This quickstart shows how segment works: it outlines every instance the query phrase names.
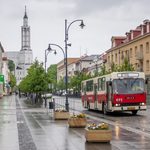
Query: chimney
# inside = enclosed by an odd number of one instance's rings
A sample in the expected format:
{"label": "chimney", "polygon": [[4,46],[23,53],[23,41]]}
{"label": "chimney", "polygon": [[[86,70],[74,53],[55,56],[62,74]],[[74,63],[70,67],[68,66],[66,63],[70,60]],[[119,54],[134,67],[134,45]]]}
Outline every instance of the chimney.
{"label": "chimney", "polygon": [[127,41],[130,41],[131,39],[131,32],[126,32]]}
{"label": "chimney", "polygon": [[143,23],[146,27],[146,33],[149,33],[150,31],[150,20],[147,19],[143,21]]}

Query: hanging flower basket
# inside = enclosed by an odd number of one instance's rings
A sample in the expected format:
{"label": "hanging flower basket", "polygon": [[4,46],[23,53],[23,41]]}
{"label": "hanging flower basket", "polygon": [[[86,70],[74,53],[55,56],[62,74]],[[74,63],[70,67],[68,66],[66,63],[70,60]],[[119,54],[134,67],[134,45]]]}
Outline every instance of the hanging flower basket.
{"label": "hanging flower basket", "polygon": [[65,110],[55,110],[54,113],[54,119],[57,120],[68,120],[68,119],[70,116],[69,112],[68,112]]}
{"label": "hanging flower basket", "polygon": [[85,114],[80,114],[76,115],[72,115],[68,120],[69,127],[85,127],[87,123],[87,120]]}
{"label": "hanging flower basket", "polygon": [[112,138],[112,132],[109,128],[108,124],[104,123],[98,124],[100,125],[97,125],[93,123],[93,124],[86,125],[88,126],[85,128],[85,137],[87,142],[110,142],[110,141]]}

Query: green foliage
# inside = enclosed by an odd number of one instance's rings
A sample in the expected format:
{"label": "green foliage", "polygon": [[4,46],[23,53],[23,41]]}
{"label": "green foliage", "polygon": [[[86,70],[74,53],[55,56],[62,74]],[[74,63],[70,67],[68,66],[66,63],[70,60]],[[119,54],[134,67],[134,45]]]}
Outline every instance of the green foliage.
{"label": "green foliage", "polygon": [[73,91],[75,91],[79,92],[81,89],[81,82],[84,80],[91,78],[91,76],[86,74],[87,73],[81,72],[77,72],[75,76],[71,77],[69,85],[70,90],[71,88],[75,90]]}
{"label": "green foliage", "polygon": [[126,57],[123,62],[124,63],[119,66],[120,65],[118,65],[113,62],[111,65],[111,67],[109,71],[107,71],[105,66],[102,67],[101,69],[102,69],[99,75],[101,76],[102,75],[108,74],[112,72],[116,72],[129,71],[134,71],[135,70],[132,64],[131,65],[129,61]]}
{"label": "green foliage", "polygon": [[43,64],[38,62],[38,60],[35,60],[35,61],[32,65],[28,70],[28,75],[20,82],[19,87],[21,91],[25,92],[40,93],[45,92],[48,88],[48,84],[47,79],[44,68],[43,69]]}
{"label": "green foliage", "polygon": [[10,84],[11,88],[14,88],[16,84],[16,80],[15,76],[11,73],[10,74]]}
{"label": "green foliage", "polygon": [[48,79],[48,83],[50,83],[54,86],[53,87],[54,92],[56,90],[57,78],[57,66],[58,65],[54,64],[52,65],[48,68],[47,75]]}
{"label": "green foliage", "polygon": [[120,67],[119,65],[118,71],[134,71],[134,68],[132,64],[130,64],[129,60],[126,58],[125,58],[123,63]]}
{"label": "green foliage", "polygon": [[65,89],[65,83],[63,77],[62,80],[61,78],[57,84],[57,88],[58,90],[62,90]]}
{"label": "green foliage", "polygon": [[8,60],[8,67],[10,71],[11,72],[15,70],[15,65],[13,61],[12,60]]}

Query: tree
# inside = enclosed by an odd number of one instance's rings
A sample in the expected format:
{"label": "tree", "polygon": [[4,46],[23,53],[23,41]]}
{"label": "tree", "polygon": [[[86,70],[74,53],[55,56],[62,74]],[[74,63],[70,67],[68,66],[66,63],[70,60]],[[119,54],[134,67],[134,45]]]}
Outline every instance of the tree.
{"label": "tree", "polygon": [[13,89],[14,88],[16,84],[16,80],[15,76],[11,73],[10,74],[10,87]]}
{"label": "tree", "polygon": [[57,84],[57,89],[60,90],[64,90],[65,88],[65,83],[63,77],[62,80],[61,78]]}
{"label": "tree", "polygon": [[132,64],[130,64],[130,61],[126,58],[125,57],[123,64],[122,65],[118,67],[118,71],[134,71],[135,70]]}
{"label": "tree", "polygon": [[41,99],[41,94],[48,90],[48,86],[47,77],[45,73],[45,71],[43,67],[43,63],[41,63],[37,60],[35,60],[35,61],[28,70],[28,75],[20,82],[19,87],[22,92],[36,93],[37,97],[37,99]]}
{"label": "tree", "polygon": [[51,83],[53,86],[53,91],[57,90],[56,89],[57,79],[57,66],[58,65],[54,64],[52,65],[48,68],[47,75],[48,79],[48,83]]}
{"label": "tree", "polygon": [[81,82],[84,80],[91,78],[91,76],[86,74],[85,72],[76,72],[76,75],[72,77],[71,77],[69,85],[69,88],[73,89],[75,93],[78,92],[76,93],[80,93],[81,87]]}
{"label": "tree", "polygon": [[10,71],[11,72],[15,70],[15,65],[13,60],[8,60],[8,67]]}

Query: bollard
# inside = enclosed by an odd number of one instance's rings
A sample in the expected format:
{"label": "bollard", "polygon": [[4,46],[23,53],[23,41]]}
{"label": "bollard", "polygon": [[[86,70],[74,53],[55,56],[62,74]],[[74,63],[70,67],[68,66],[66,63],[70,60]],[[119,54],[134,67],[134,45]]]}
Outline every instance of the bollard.
{"label": "bollard", "polygon": [[49,109],[53,109],[54,107],[53,101],[49,102]]}
{"label": "bollard", "polygon": [[46,95],[44,101],[45,99],[45,109],[47,106],[47,100]]}

